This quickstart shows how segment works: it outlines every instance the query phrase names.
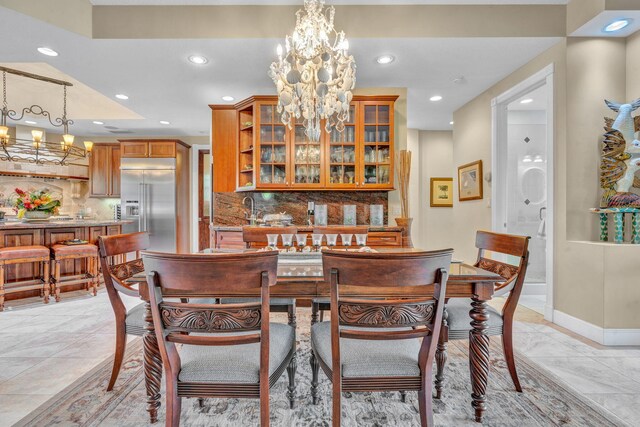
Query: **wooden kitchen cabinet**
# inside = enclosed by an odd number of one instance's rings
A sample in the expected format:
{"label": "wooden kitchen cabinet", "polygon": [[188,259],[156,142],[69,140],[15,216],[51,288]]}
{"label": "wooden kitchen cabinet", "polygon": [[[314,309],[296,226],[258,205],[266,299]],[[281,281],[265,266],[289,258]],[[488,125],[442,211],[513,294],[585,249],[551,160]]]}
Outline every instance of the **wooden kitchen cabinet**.
{"label": "wooden kitchen cabinet", "polygon": [[185,144],[181,141],[175,140],[121,140],[121,153],[123,158],[176,158],[176,143]]}
{"label": "wooden kitchen cabinet", "polygon": [[[228,105],[212,105],[212,136],[213,169],[236,176],[236,191],[339,190],[351,191],[366,190],[393,190],[394,132],[394,107],[397,96],[354,96],[351,106],[350,118],[342,132],[332,128],[328,133],[323,124],[320,142],[309,141],[304,132],[304,126],[300,123],[293,123],[292,128],[283,125],[277,107],[277,96],[255,96],[236,104],[235,138],[231,138],[229,130],[231,120]],[[225,191],[229,191],[229,186],[219,180]],[[227,147],[236,140],[233,151]],[[214,189],[218,185],[214,175]]]}
{"label": "wooden kitchen cabinet", "polygon": [[110,197],[120,197],[120,155],[121,151],[120,144],[95,144],[92,151],[90,159],[89,175],[90,197],[99,197],[103,198]]}

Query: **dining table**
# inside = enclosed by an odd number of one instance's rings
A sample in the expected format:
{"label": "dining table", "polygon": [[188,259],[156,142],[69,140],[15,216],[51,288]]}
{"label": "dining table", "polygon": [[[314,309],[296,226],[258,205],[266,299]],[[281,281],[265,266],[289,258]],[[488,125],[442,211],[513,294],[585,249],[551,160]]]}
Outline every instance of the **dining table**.
{"label": "dining table", "polygon": [[[503,277],[495,273],[455,260],[451,265],[447,283],[446,298],[461,298],[470,299],[469,363],[471,386],[471,404],[474,411],[476,422],[481,422],[487,409],[486,393],[489,374],[489,337],[487,333],[489,316],[486,303],[493,298],[495,284],[504,281]],[[330,287],[323,275],[321,253],[306,253],[291,254],[279,254],[277,279],[275,284],[270,287],[270,298],[314,299],[330,296]],[[143,273],[130,278],[138,283],[140,297],[145,304],[145,333],[143,337],[143,360],[147,398],[147,409],[152,424],[158,421],[158,410],[161,404],[161,385],[163,366],[152,318],[147,281]],[[385,293],[385,287],[378,290],[370,290],[368,296],[374,298],[397,297],[397,293]],[[412,297],[432,298],[434,285],[424,286],[424,294],[412,293]],[[422,250],[415,248],[376,249],[390,253]],[[439,343],[437,357],[446,357],[446,344]],[[236,292],[215,293],[217,298],[238,297]],[[232,250],[206,249],[202,253],[230,252]],[[436,388],[442,388],[443,378],[436,378]],[[204,290],[202,297],[212,297]],[[446,307],[444,321],[446,326]],[[233,250],[237,252],[251,250]],[[248,296],[245,291],[241,296]]]}

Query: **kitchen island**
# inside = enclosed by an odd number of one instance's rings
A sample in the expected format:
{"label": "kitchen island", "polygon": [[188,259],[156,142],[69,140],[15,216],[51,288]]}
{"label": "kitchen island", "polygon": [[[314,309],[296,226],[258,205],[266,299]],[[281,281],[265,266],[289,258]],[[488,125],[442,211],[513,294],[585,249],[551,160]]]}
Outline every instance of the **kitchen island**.
{"label": "kitchen island", "polygon": [[[367,245],[374,247],[406,247],[406,239],[403,241],[403,236],[404,228],[396,226],[369,226],[368,233]],[[214,249],[236,249],[245,248],[246,244],[243,241],[242,232],[243,226],[223,226],[211,225],[211,242],[215,243]],[[298,233],[309,233],[308,242],[310,242],[310,235],[313,231],[313,226],[305,225],[297,226]],[[259,227],[263,230],[270,227]],[[337,225],[334,227],[343,227]]]}
{"label": "kitchen island", "polygon": [[[98,236],[120,234],[122,225],[131,221],[109,220],[52,220],[48,221],[31,222],[7,221],[0,223],[0,247],[7,247],[41,245],[49,247],[54,244],[64,241],[75,239],[86,240],[92,243],[97,243]],[[20,264],[6,267],[6,282],[31,279],[35,277],[37,272],[33,264]],[[69,260],[61,263],[61,271],[63,275],[79,274],[86,269],[86,262],[82,260]],[[6,300],[16,299],[39,295],[38,291],[30,290],[6,295]],[[65,287],[65,290],[74,290],[81,289],[82,285]]]}

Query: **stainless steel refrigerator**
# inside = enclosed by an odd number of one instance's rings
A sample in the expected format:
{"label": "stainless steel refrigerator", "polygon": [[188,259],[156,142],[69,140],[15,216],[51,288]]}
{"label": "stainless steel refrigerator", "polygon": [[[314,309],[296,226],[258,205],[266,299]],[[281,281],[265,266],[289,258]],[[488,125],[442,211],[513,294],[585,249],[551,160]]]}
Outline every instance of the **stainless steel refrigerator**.
{"label": "stainless steel refrigerator", "polygon": [[176,252],[177,231],[176,216],[176,158],[122,158],[121,163],[121,191],[122,219],[134,221],[129,224],[123,224],[123,233],[142,231],[150,232],[150,250],[166,252]]}

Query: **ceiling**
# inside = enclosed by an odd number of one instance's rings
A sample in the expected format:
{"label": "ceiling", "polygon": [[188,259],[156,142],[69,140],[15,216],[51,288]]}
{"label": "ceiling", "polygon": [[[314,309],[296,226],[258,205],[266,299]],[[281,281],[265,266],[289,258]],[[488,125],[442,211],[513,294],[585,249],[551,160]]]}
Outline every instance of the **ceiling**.
{"label": "ceiling", "polygon": [[[490,4],[501,5],[522,4],[526,5],[535,4],[567,4],[569,0],[329,0],[325,2],[330,5],[367,5],[420,4],[443,5],[485,5]],[[94,5],[302,5],[302,0],[197,0],[89,0]]]}
{"label": "ceiling", "polygon": [[[547,106],[547,89],[546,85],[544,85],[524,95],[510,103],[507,107],[509,111],[531,111],[546,110]],[[522,103],[523,100],[530,100],[532,102]]]}
{"label": "ceiling", "polygon": [[[282,39],[173,39],[135,40],[91,39],[56,27],[9,9],[0,8],[4,21],[0,29],[0,37],[13,42],[0,45],[0,56],[7,67],[15,63],[44,63],[96,92],[82,100],[76,99],[75,87],[70,89],[69,117],[78,119],[72,130],[78,136],[109,136],[127,131],[129,136],[204,135],[209,134],[210,114],[207,104],[222,103],[221,96],[231,95],[238,101],[253,94],[274,94],[274,87],[267,75],[268,66],[275,58],[275,47]],[[351,50],[358,64],[357,87],[406,87],[408,91],[408,124],[410,128],[437,130],[449,129],[454,111],[515,70],[559,41],[559,38],[539,37],[535,38],[437,38],[350,39]],[[87,107],[87,103],[105,104],[105,98],[124,107],[121,112],[125,116],[111,115],[100,109]],[[210,62],[202,67],[187,62],[188,55],[205,55]],[[397,61],[385,66],[377,64],[374,59],[381,54],[393,54]],[[35,51],[38,46],[47,46],[59,52],[59,57],[46,57]],[[130,96],[129,100],[123,101],[113,98],[118,92]],[[58,106],[60,96],[41,102]],[[437,94],[445,98],[439,102],[430,102],[428,98]],[[464,75],[464,84],[456,84],[452,80]],[[103,121],[105,125],[94,125],[93,120]],[[161,120],[171,121],[170,125],[159,124]],[[140,116],[131,118],[130,113]]]}

